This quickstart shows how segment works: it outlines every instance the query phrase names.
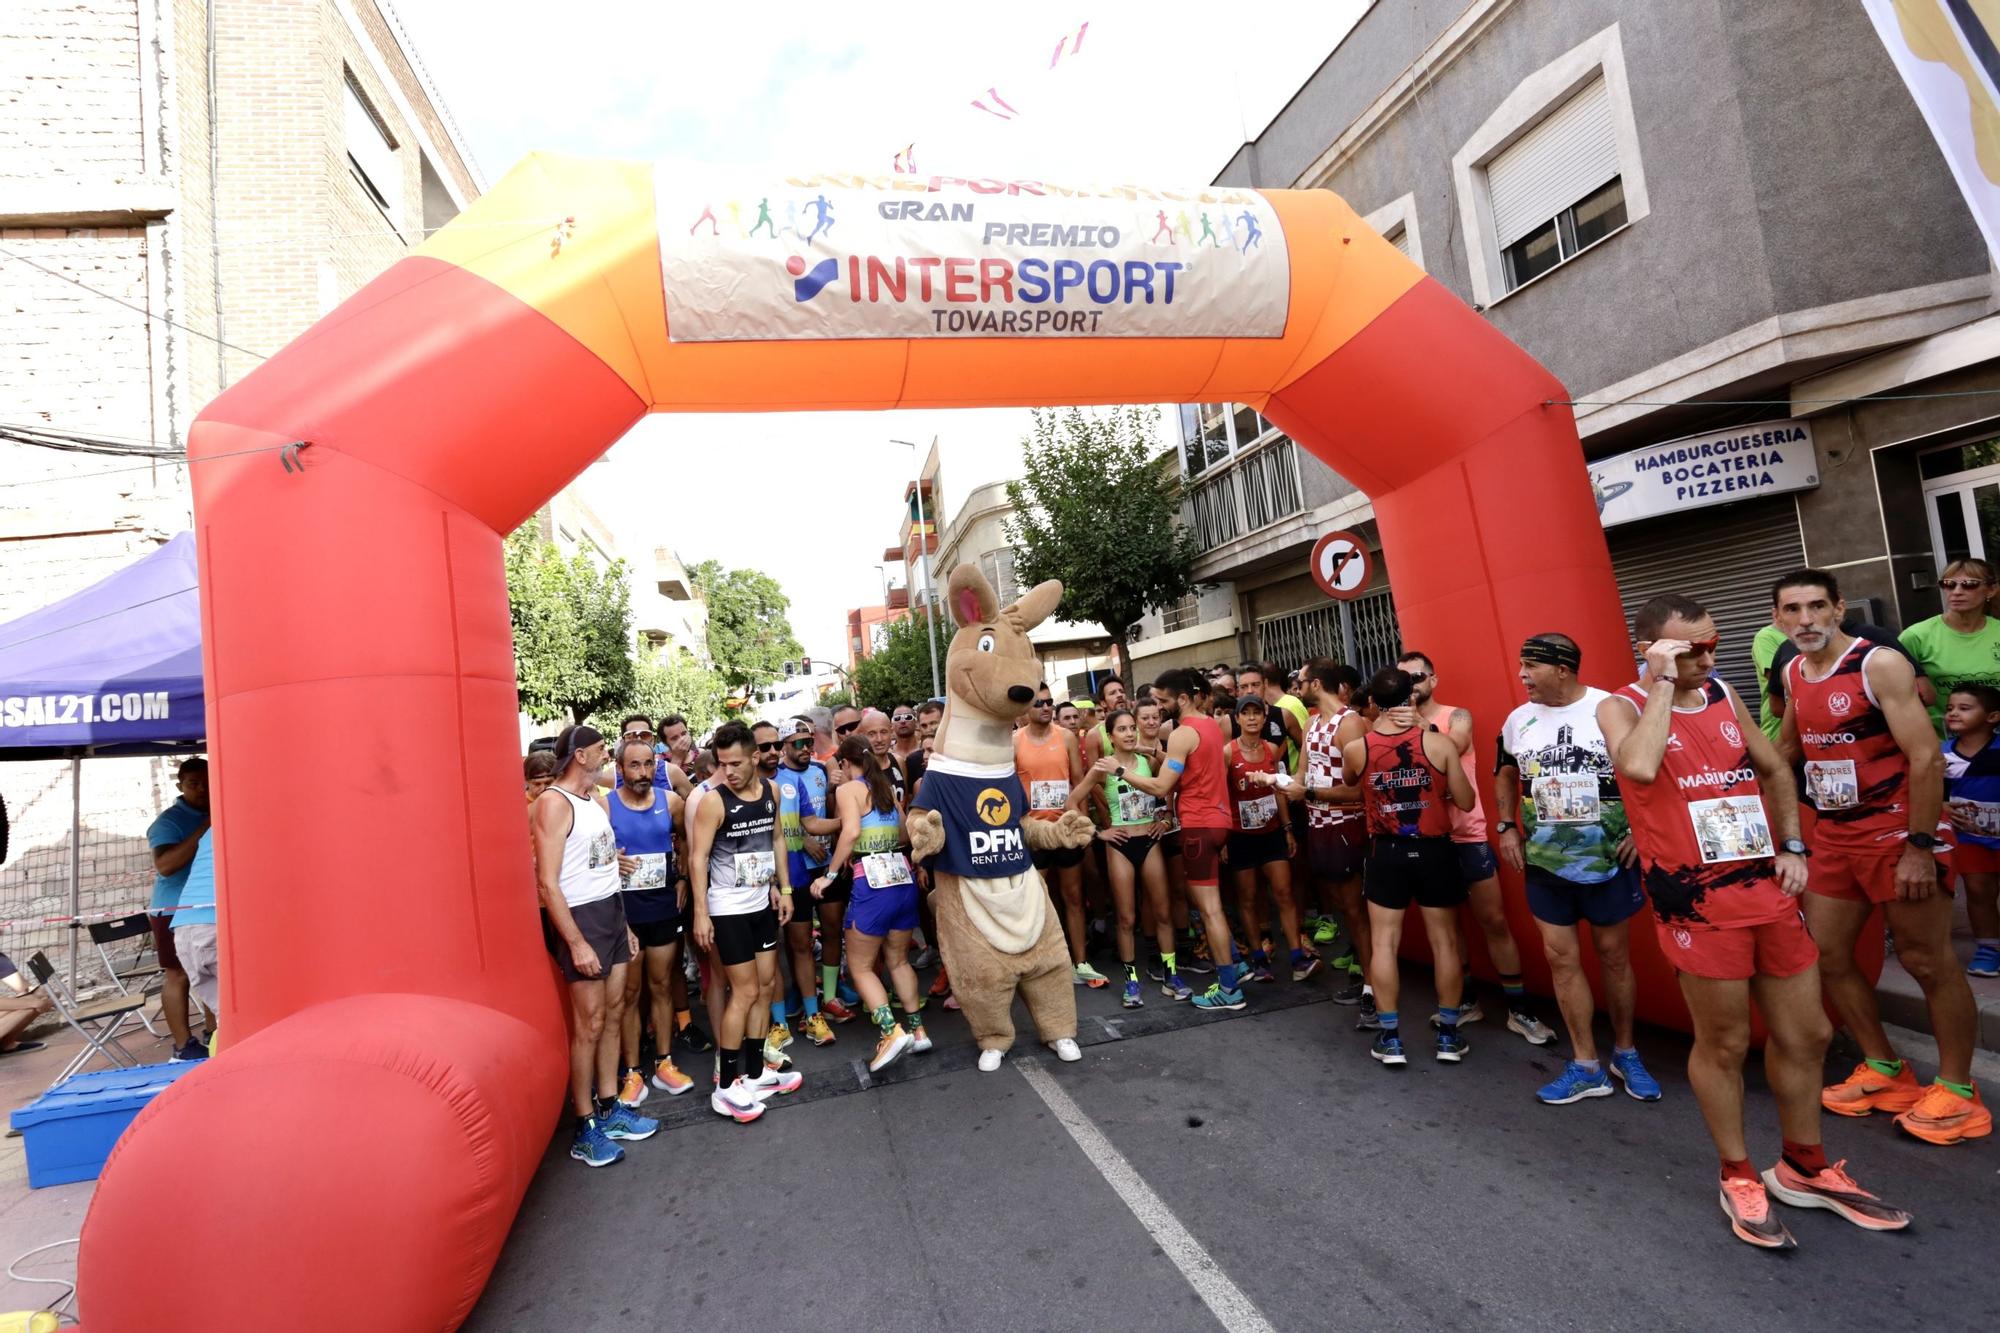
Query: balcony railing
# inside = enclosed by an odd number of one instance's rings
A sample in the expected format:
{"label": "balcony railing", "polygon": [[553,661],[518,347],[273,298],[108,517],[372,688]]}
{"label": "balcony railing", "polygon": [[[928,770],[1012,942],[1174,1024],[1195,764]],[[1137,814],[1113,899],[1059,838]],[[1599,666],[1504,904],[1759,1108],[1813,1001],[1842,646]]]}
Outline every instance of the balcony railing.
{"label": "balcony railing", "polygon": [[1202,551],[1207,552],[1302,511],[1296,445],[1289,437],[1278,434],[1267,443],[1237,457],[1229,464],[1190,483],[1183,506],[1183,520],[1196,534]]}

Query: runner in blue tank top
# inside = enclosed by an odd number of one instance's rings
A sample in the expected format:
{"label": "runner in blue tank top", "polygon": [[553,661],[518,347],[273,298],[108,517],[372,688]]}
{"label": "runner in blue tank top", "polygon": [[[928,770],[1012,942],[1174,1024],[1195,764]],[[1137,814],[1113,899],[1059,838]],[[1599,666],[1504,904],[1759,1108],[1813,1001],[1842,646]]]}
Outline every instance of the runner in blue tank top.
{"label": "runner in blue tank top", "polygon": [[[648,1084],[676,1096],[692,1087],[692,1079],[677,1068],[668,1053],[675,1028],[675,1006],[671,985],[680,961],[688,880],[676,857],[676,831],[685,832],[683,799],[669,788],[655,785],[655,758],[650,741],[634,736],[618,743],[619,782],[606,803],[619,858],[619,885],[627,923],[641,950],[640,965],[627,967],[620,1037],[619,1101],[633,1107],[647,1099]],[[647,1006],[658,1054],[650,1073],[641,1066],[641,987],[647,992]]]}

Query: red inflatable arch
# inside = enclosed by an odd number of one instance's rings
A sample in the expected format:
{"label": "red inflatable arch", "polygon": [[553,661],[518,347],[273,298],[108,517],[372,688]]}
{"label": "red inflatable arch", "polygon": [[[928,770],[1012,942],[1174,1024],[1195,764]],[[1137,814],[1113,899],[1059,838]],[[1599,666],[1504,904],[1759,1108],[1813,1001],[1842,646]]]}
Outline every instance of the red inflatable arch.
{"label": "red inflatable arch", "polygon": [[[139,1119],[107,1166],[84,1230],[79,1273],[91,1333],[455,1327],[476,1301],[564,1103],[564,1027],[540,938],[518,782],[515,684],[501,539],[648,412],[1236,401],[1251,404],[1373,497],[1401,623],[1489,730],[1519,699],[1515,648],[1530,633],[1560,627],[1580,641],[1593,679],[1615,687],[1631,663],[1604,541],[1561,385],[1324,191],[1071,192],[1009,182],[812,180],[658,205],[650,168],[535,156],[466,213],[208,406],[192,432],[221,902],[224,1055],[180,1080]],[[1643,932],[1635,932],[1645,1017],[1684,1024],[1677,990]],[[163,1282],[138,1278],[132,1258],[198,1236],[204,1258]],[[1184,214],[1220,208],[1225,242],[1193,248]]]}

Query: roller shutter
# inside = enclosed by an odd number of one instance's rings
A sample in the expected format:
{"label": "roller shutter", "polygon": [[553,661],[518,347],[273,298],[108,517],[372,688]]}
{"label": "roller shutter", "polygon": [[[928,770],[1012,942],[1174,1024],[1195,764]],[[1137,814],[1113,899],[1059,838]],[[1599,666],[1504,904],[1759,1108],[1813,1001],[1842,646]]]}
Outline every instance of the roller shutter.
{"label": "roller shutter", "polygon": [[1600,76],[1565,102],[1487,164],[1486,175],[1496,240],[1502,250],[1538,228],[1620,174],[1607,87]]}

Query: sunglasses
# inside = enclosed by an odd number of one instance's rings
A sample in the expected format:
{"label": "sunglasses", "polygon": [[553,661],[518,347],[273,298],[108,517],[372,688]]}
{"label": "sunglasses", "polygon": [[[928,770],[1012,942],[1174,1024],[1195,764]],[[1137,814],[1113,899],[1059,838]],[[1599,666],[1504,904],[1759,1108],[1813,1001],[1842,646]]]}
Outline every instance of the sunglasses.
{"label": "sunglasses", "polygon": [[904,713],[896,713],[892,719],[895,722],[912,722],[916,720],[914,714]]}
{"label": "sunglasses", "polygon": [[847,736],[853,732],[859,727],[860,723],[856,721],[835,727],[835,735],[842,737]]}
{"label": "sunglasses", "polygon": [[801,748],[810,748],[813,739],[807,734],[786,739],[783,744]]}
{"label": "sunglasses", "polygon": [[1032,706],[1036,708],[1051,708],[1055,705],[1052,698],[1035,699]]}
{"label": "sunglasses", "polygon": [[1412,683],[1419,683],[1431,679],[1432,673],[1428,671],[1418,671],[1409,673]]}
{"label": "sunglasses", "polygon": [[1694,640],[1688,641],[1688,655],[1714,654],[1717,650],[1720,640],[1719,635],[1703,640]]}
{"label": "sunglasses", "polygon": [[757,751],[761,753],[768,752],[775,752],[779,751],[783,748],[784,742],[779,741],[755,743]]}
{"label": "sunglasses", "polygon": [[1949,591],[1970,591],[1979,589],[1989,586],[1985,581],[1970,579],[1941,579],[1938,584],[1938,588]]}

